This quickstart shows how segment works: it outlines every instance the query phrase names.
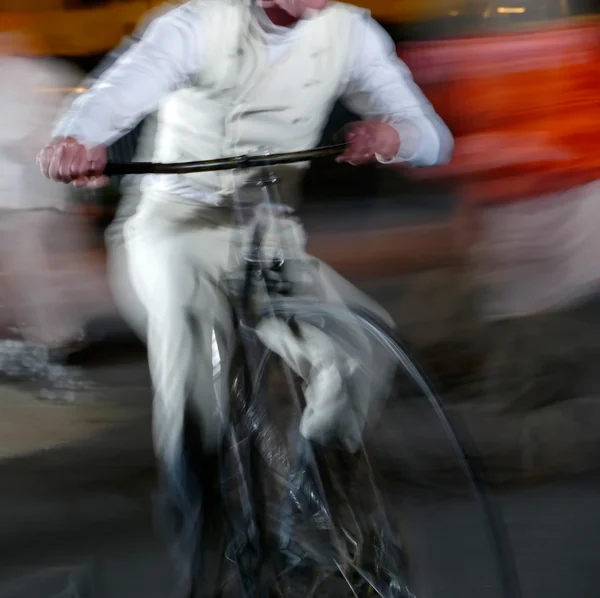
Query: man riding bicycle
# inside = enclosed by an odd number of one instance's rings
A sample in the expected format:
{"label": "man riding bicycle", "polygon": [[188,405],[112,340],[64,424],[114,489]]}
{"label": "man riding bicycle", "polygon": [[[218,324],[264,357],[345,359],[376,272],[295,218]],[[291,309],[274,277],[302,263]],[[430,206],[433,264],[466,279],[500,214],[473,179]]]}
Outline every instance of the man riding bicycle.
{"label": "man riding bicycle", "polygon": [[[103,173],[107,160],[107,147],[158,107],[154,161],[179,162],[255,153],[265,148],[277,152],[307,149],[317,144],[335,100],[340,99],[366,120],[351,125],[346,133],[347,149],[337,160],[353,164],[373,162],[429,166],[449,160],[453,145],[451,134],[413,82],[405,65],[396,57],[392,41],[363,9],[326,0],[269,0],[260,4],[247,0],[192,0],[154,20],[139,43],[130,49],[75,104],[56,129],[54,138],[37,159],[46,177],[78,186],[100,187],[108,182]],[[126,226],[127,257],[133,286],[146,311],[149,358],[155,391],[154,428],[156,450],[174,506],[180,510],[180,530],[196,515],[199,504],[191,504],[189,473],[185,465],[184,426],[188,411],[199,427],[203,453],[201,478],[192,481],[201,487],[213,481],[222,429],[217,407],[228,390],[215,384],[211,355],[215,337],[224,361],[233,350],[231,314],[222,283],[230,272],[232,235],[236,228],[231,199],[248,178],[245,174],[208,172],[171,177],[149,177],[144,181],[141,205]],[[325,373],[329,365],[326,342],[317,335],[304,343],[290,338],[282,352],[307,359],[312,369],[307,389],[325,406],[330,399]],[[314,267],[325,299],[342,302],[359,293],[319,263]],[[342,411],[333,409],[325,423],[319,413],[303,416],[303,436],[318,440]],[[305,165],[278,168],[287,201],[293,201]],[[294,257],[304,257],[302,229],[290,222],[280,236],[295,246]]]}

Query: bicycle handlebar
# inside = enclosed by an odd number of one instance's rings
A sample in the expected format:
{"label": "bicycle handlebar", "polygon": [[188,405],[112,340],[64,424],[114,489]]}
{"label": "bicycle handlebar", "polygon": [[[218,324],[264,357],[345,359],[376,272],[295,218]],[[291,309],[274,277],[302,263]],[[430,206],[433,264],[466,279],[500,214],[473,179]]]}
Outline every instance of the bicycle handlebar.
{"label": "bicycle handlebar", "polygon": [[310,150],[254,156],[248,155],[211,160],[177,163],[159,163],[143,162],[121,163],[108,163],[104,172],[108,176],[138,174],[182,174],[239,169],[243,169],[307,161],[314,159],[336,156],[341,154],[346,148],[348,144],[342,143],[328,146],[323,146]]}

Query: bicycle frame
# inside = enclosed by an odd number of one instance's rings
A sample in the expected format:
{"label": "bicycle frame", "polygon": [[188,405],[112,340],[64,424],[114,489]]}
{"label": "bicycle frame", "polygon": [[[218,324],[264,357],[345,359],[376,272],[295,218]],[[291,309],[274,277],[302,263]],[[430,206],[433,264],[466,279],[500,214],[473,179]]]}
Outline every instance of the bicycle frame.
{"label": "bicycle frame", "polygon": [[[242,288],[239,294],[240,300],[240,309],[238,315],[244,323],[253,318],[250,309],[254,281],[261,280],[269,291],[269,274],[275,266],[283,269],[285,261],[282,256],[277,263],[268,264],[261,253],[263,245],[264,233],[260,220],[257,220],[251,232],[251,242],[246,255],[241,255],[245,266]],[[271,212],[271,216],[275,209],[286,208],[279,202],[275,201],[274,190],[279,182],[277,176],[265,166],[261,170],[258,180],[254,184],[261,189],[262,201],[253,207],[255,214],[262,210]],[[236,193],[234,204],[238,224],[243,227],[243,213],[244,207]]]}
{"label": "bicycle frame", "polygon": [[[320,158],[333,157],[341,154],[348,147],[345,142],[301,151],[259,155],[242,155],[235,157],[183,163],[165,164],[149,162],[138,162],[122,164],[109,162],[104,172],[107,176],[117,176],[141,174],[184,174],[217,171],[261,168],[261,173],[256,184],[261,187],[263,194],[263,206],[273,207],[270,191],[279,181],[273,172],[269,170],[269,166],[309,161]],[[240,308],[236,314],[243,322],[250,317],[249,309],[253,278],[264,278],[265,270],[260,260],[260,250],[262,245],[263,233],[258,222],[253,232],[249,254],[243,258],[246,263],[243,286],[240,295],[241,299]],[[239,224],[242,220],[240,201],[236,199],[234,206]]]}
{"label": "bicycle frame", "polygon": [[[237,473],[237,488],[244,506],[240,518],[230,520],[230,529],[242,532],[231,536],[228,549],[229,558],[235,562],[245,595],[255,596],[259,581],[261,568],[264,562],[262,528],[256,508],[258,480],[255,470],[254,455],[264,452],[265,442],[271,445],[278,443],[273,437],[259,439],[267,410],[267,397],[259,386],[263,365],[262,358],[271,353],[263,347],[254,331],[259,321],[253,302],[257,285],[263,285],[267,302],[271,296],[270,277],[274,268],[279,268],[282,276],[281,282],[289,284],[285,271],[285,259],[272,263],[262,255],[264,232],[259,211],[265,211],[268,218],[282,216],[285,208],[277,196],[278,178],[269,166],[291,161],[305,161],[314,152],[297,152],[289,155],[243,157],[207,163],[192,163],[184,166],[153,165],[153,172],[195,172],[205,164],[207,170],[231,168],[240,169],[260,167],[258,174],[249,184],[260,188],[262,200],[250,206],[258,217],[249,232],[245,217],[246,206],[236,191],[233,198],[234,216],[242,237],[249,233],[250,243],[242,257],[240,279],[235,281],[234,292],[230,294],[234,325],[237,332],[238,346],[242,354],[243,371],[233,371],[233,377],[242,375],[241,384],[233,384],[236,393],[244,393],[237,398],[242,407],[245,434],[240,437],[230,416],[225,414],[226,446],[232,453]],[[278,534],[279,544],[285,546],[290,541],[288,520],[283,518]],[[304,447],[303,467],[308,467],[319,475],[315,460],[308,447]],[[317,157],[340,154],[345,145],[313,150]],[[149,171],[148,165],[125,165],[121,170],[131,171]],[[292,463],[286,459],[278,464],[283,466],[287,478],[295,471]],[[221,361],[216,338],[214,336],[213,363]],[[292,322],[287,322],[293,335],[301,334]],[[223,496],[227,494],[226,477],[221,476]],[[108,171],[115,175],[120,169],[113,165]],[[301,397],[296,395],[297,406],[302,410]],[[319,478],[320,491],[325,495]]]}
{"label": "bicycle frame", "polygon": [[[264,206],[273,206],[272,190],[277,184],[277,179],[268,167],[272,165],[309,161],[315,158],[339,155],[345,148],[345,143],[305,151],[265,156],[244,156],[208,161],[171,164],[138,163],[126,164],[109,164],[104,173],[108,175],[146,174],[182,174],[217,170],[262,168],[259,184],[262,190]],[[491,541],[499,566],[503,595],[514,598],[520,595],[518,580],[512,570],[513,563],[509,552],[500,533],[500,525],[490,505],[486,493],[470,465],[469,461],[436,395],[425,378],[417,372],[407,353],[401,346],[397,357],[402,365],[423,390],[429,402],[433,405],[453,444],[463,470],[480,505],[483,517],[487,523]],[[260,344],[256,336],[251,333],[257,323],[251,300],[256,282],[261,281],[268,287],[268,278],[270,267],[261,256],[264,233],[258,220],[252,232],[250,247],[244,258],[243,274],[234,304],[235,320],[239,325],[238,334],[244,355],[246,369],[256,376],[263,364],[255,360],[257,353],[252,351],[254,342]],[[257,568],[262,561],[261,542],[256,524],[257,519],[252,502],[252,488],[247,485],[252,482],[252,463],[244,461],[238,450],[238,463],[248,475],[244,477],[245,486],[242,490],[249,499],[246,505],[244,525],[247,530],[245,547],[249,545],[254,549],[249,561],[241,552],[244,546],[232,546],[238,549],[234,555],[228,554],[238,565],[246,595],[251,595],[257,579]],[[311,464],[318,473],[313,456],[309,456]],[[254,440],[255,431],[250,429],[250,443]],[[235,431],[231,425],[229,430],[235,441]],[[256,399],[256,390],[253,385],[251,396]],[[265,405],[254,403],[254,407],[262,409]],[[384,336],[389,339],[393,336],[384,330]],[[277,266],[283,268],[286,260],[282,260]],[[375,331],[378,324],[370,324]],[[237,209],[242,207],[237,201]],[[252,459],[249,453],[245,458]],[[365,320],[369,325],[369,317]],[[247,418],[252,416],[246,413]]]}

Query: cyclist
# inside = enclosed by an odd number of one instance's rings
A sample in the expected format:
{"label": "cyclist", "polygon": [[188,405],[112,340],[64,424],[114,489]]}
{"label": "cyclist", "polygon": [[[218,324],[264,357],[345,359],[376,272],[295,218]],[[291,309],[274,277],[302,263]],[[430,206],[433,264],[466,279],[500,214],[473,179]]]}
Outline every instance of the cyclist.
{"label": "cyclist", "polygon": [[[323,0],[271,0],[261,3],[242,0],[204,0],[185,3],[152,22],[139,43],[124,54],[72,108],[55,130],[53,139],[37,158],[45,176],[79,186],[98,187],[106,184],[107,147],[158,107],[154,160],[162,162],[188,161],[251,153],[265,147],[275,152],[306,149],[317,143],[334,102],[339,98],[365,120],[351,125],[346,132],[348,148],[337,160],[353,164],[402,162],[415,166],[435,165],[449,159],[453,146],[452,136],[413,81],[407,68],[396,56],[392,41],[362,8]],[[218,408],[227,388],[217,387],[211,354],[216,339],[223,367],[231,351],[232,325],[227,299],[218,283],[229,275],[231,243],[235,229],[230,198],[250,174],[201,173],[171,177],[147,177],[138,211],[127,223],[125,234],[131,281],[147,313],[147,340],[154,387],[154,429],[156,450],[174,508],[178,511],[180,536],[197,515],[201,500],[191,487],[206,489],[216,474],[216,453],[222,430]],[[300,371],[306,361],[312,366],[307,391],[316,407],[303,417],[302,435],[319,439],[343,414],[343,399],[335,408],[336,376],[326,339],[314,332],[305,342],[285,336],[280,351]],[[311,261],[327,301],[369,301],[321,264]],[[187,420],[199,424],[203,455],[200,478],[190,478],[183,439]],[[280,167],[285,199],[294,198],[305,165]],[[278,232],[297,256],[304,256],[301,230],[291,219]]]}

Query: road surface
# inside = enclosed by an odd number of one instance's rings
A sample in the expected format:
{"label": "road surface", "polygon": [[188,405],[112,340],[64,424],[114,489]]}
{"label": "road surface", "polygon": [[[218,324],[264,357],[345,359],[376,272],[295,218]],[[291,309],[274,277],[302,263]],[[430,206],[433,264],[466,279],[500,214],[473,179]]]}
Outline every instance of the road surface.
{"label": "road surface", "polygon": [[[99,350],[85,373],[97,386],[81,392],[75,404],[41,403],[34,398],[33,385],[11,385],[0,387],[0,408],[3,414],[2,441],[4,458],[0,462],[0,598],[135,598],[167,598],[173,578],[168,559],[153,533],[150,497],[155,484],[150,434],[150,393],[142,350],[132,344],[121,346],[120,354]],[[600,496],[598,479],[590,473],[577,478],[551,480],[541,486],[528,484],[496,488],[493,498],[501,525],[514,558],[523,598],[597,598],[600,585]],[[388,445],[387,490],[404,537],[420,595],[429,598],[494,598],[502,596],[492,553],[478,508],[470,496],[409,484],[399,471],[394,475],[394,454]]]}

